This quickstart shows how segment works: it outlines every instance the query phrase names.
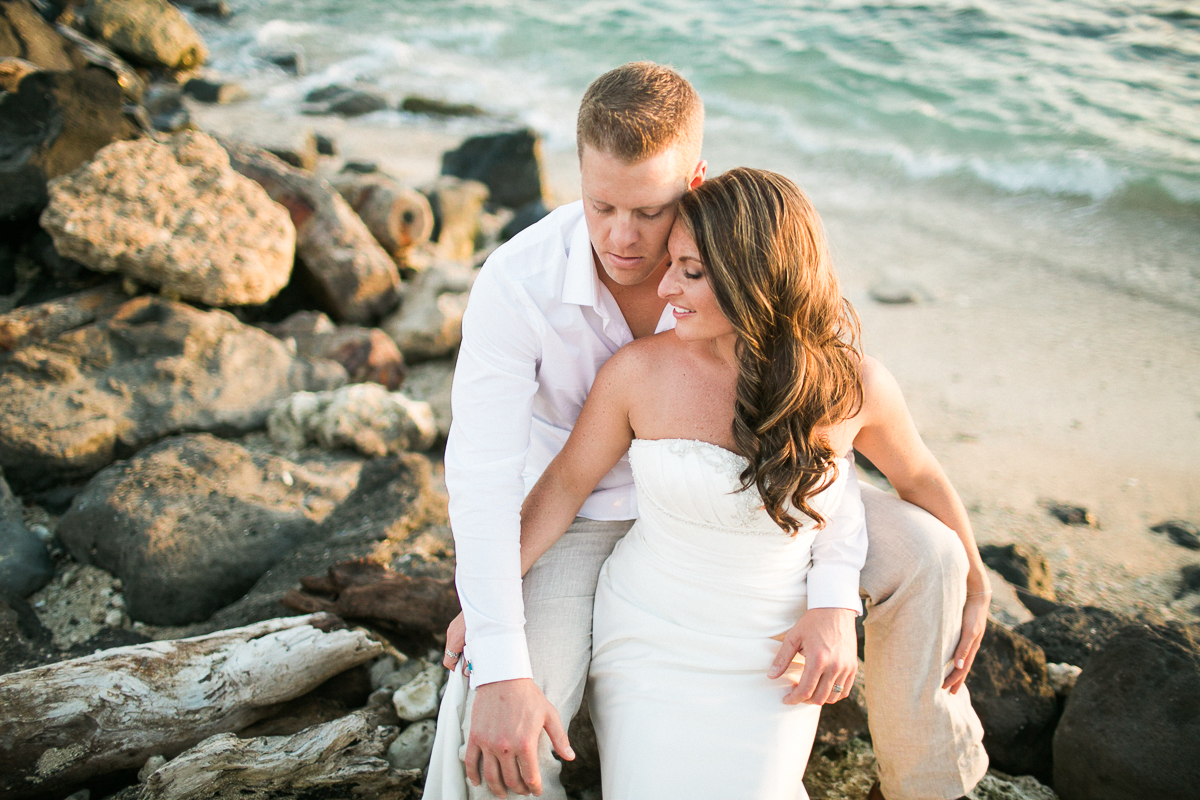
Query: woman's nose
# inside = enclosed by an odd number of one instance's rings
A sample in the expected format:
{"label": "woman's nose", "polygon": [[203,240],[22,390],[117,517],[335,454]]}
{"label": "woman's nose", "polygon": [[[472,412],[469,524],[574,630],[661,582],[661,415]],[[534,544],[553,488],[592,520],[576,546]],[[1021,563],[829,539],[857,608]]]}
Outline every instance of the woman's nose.
{"label": "woman's nose", "polygon": [[660,282],[657,292],[658,296],[663,299],[668,300],[679,293],[679,286],[674,274],[674,267],[670,266],[667,270]]}

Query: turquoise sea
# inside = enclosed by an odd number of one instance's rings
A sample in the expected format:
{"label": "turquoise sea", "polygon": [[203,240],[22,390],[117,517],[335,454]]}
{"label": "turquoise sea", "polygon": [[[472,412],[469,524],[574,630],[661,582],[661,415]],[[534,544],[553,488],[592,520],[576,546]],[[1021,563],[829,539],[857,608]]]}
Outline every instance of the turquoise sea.
{"label": "turquoise sea", "polygon": [[[872,274],[912,276],[928,283],[953,270],[928,243],[972,236],[990,269],[1043,269],[1200,314],[1200,5],[1194,0],[901,0],[897,2],[767,2],[720,0],[234,0],[231,20],[197,22],[213,50],[211,67],[248,84],[267,105],[295,106],[308,90],[336,82],[369,82],[398,97],[412,92],[480,105],[496,116],[485,123],[458,123],[464,132],[527,123],[542,132],[550,149],[571,150],[578,99],[594,76],[628,60],[649,59],[673,65],[694,83],[707,103],[706,155],[715,171],[743,163],[778,170],[798,179]],[[310,71],[297,80],[258,58],[266,50],[302,46]],[[400,112],[378,112],[378,123]]]}

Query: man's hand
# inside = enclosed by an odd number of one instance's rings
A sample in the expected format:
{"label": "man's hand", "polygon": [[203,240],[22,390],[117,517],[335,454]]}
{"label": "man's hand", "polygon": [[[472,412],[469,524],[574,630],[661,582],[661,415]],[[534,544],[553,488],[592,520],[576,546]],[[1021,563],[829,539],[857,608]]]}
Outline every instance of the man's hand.
{"label": "man's hand", "polygon": [[453,672],[464,651],[465,643],[465,620],[461,611],[451,622],[447,629],[444,657],[442,662],[445,667]]}
{"label": "man's hand", "polygon": [[575,756],[556,710],[533,681],[527,678],[486,684],[476,689],[465,761],[467,778],[477,787],[480,783],[480,765],[482,761],[482,775],[494,795],[499,798],[507,798],[506,787],[519,795],[541,795],[542,785],[538,761],[538,742],[542,729],[546,731],[556,752],[566,760],[574,760]]}
{"label": "man's hand", "polygon": [[992,593],[990,589],[975,593],[969,593],[964,607],[962,636],[955,652],[955,668],[947,677],[942,686],[954,695],[961,688],[972,666],[985,632]]}
{"label": "man's hand", "polygon": [[804,667],[800,682],[785,696],[783,702],[787,704],[807,703],[817,705],[835,702],[849,695],[857,669],[857,644],[854,622],[856,613],[850,609],[828,608],[809,609],[786,634],[768,675],[772,680],[782,675],[798,652],[804,656]]}

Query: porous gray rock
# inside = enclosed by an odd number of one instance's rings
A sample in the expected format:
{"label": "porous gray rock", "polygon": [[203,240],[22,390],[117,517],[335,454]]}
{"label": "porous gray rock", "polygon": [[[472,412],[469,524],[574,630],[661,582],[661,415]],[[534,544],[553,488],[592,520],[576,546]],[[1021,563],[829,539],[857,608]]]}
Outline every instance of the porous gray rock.
{"label": "porous gray rock", "polygon": [[57,534],[76,560],[105,568],[123,581],[128,612],[133,619],[156,625],[181,625],[201,621],[243,595],[271,566],[314,535],[322,519],[354,489],[360,466],[355,460],[337,460],[322,464],[297,462],[250,450],[206,433],[169,438],[146,448],[131,459],[110,466],[94,477],[58,523]]}
{"label": "porous gray rock", "polygon": [[1195,798],[1200,779],[1200,648],[1193,631],[1176,622],[1163,625],[1135,625],[1124,628],[1086,665],[1068,700],[1054,739],[1054,787],[1063,800],[1184,800]]}
{"label": "porous gray rock", "polygon": [[541,138],[530,128],[512,132],[469,137],[457,149],[443,153],[442,174],[479,181],[489,187],[491,204],[516,209],[521,208],[539,199],[549,201],[549,192],[545,183]]}
{"label": "porous gray rock", "polygon": [[397,689],[392,696],[392,702],[398,716],[403,720],[414,722],[431,718],[437,715],[439,700],[439,691],[447,676],[447,670],[440,664],[430,664],[410,681]]}
{"label": "porous gray rock", "polygon": [[[324,313],[301,310],[279,323],[261,325],[264,329],[285,342],[291,342],[297,354],[305,358],[318,358],[336,361],[346,369],[351,382],[375,382],[394,392],[404,382],[407,371],[402,354],[391,338],[380,329],[349,325],[336,325]],[[417,400],[426,400],[426,397],[413,397]]]}
{"label": "porous gray rock", "polygon": [[203,63],[207,57],[207,49],[203,40],[183,14],[166,0],[90,0],[83,11],[90,31],[120,54],[142,64],[182,70],[195,68]]}
{"label": "porous gray rock", "polygon": [[451,393],[454,373],[454,362],[449,360],[425,361],[408,368],[404,388],[405,394],[411,399],[428,403],[432,409],[439,436],[444,438],[448,435],[452,421]]}
{"label": "porous gray rock", "polygon": [[82,478],[166,435],[187,431],[245,432],[262,427],[275,404],[299,390],[326,390],[345,383],[347,373],[337,364],[323,360],[309,361],[292,356],[282,342],[220,310],[206,312],[159,298],[141,296],[122,305],[106,319],[12,353],[0,369],[0,464],[13,483],[34,488]]}
{"label": "porous gray rock", "polygon": [[54,574],[54,565],[45,545],[37,535],[27,529],[23,520],[20,508],[0,470],[0,596],[25,597],[45,585]]}
{"label": "porous gray rock", "polygon": [[1092,655],[1102,649],[1109,639],[1120,630],[1134,622],[1133,618],[1098,607],[1087,606],[1083,607],[1064,607],[1019,626],[1016,630],[1042,649],[1048,662],[1072,664],[1084,668]]}
{"label": "porous gray rock", "polygon": [[466,307],[470,288],[477,273],[468,267],[452,262],[441,262],[431,266],[416,277],[400,309],[381,323],[381,327],[399,347],[407,364],[449,356],[460,344],[462,336],[462,320]]}
{"label": "porous gray rock", "polygon": [[370,457],[374,457],[428,449],[436,439],[437,429],[432,410],[428,404],[411,400],[398,392],[388,392],[385,387],[371,383],[349,385],[329,392],[299,392],[278,404],[267,419],[270,436],[279,446],[298,450],[312,441],[327,449],[349,448]]}
{"label": "porous gray rock", "polygon": [[67,72],[42,71],[24,75],[15,91],[0,95],[0,152],[8,154],[0,163],[0,220],[22,219],[40,212],[48,201],[47,180],[72,171],[90,159],[101,148],[114,141],[134,138],[139,135],[138,127],[125,115],[122,89],[113,75],[94,69],[79,69]]}
{"label": "porous gray rock", "polygon": [[296,234],[287,210],[272,200],[261,186],[231,169],[226,151],[209,135],[191,131],[178,134],[163,145],[150,139],[109,144],[86,166],[52,183],[49,202],[40,222],[51,235],[58,253],[100,272],[119,272],[142,283],[161,288],[164,293],[214,306],[255,305],[265,303],[288,283],[294,259]]}
{"label": "porous gray rock", "polygon": [[983,743],[993,766],[1010,774],[1029,774],[1048,784],[1052,773],[1052,738],[1059,711],[1056,695],[1048,680],[1045,657],[1040,648],[1021,635],[989,621],[981,646],[966,680],[973,706],[984,728]]}
{"label": "porous gray rock", "polygon": [[436,730],[436,722],[432,720],[423,720],[407,727],[390,745],[387,752],[387,760],[392,768],[398,770],[425,769],[429,766]]}

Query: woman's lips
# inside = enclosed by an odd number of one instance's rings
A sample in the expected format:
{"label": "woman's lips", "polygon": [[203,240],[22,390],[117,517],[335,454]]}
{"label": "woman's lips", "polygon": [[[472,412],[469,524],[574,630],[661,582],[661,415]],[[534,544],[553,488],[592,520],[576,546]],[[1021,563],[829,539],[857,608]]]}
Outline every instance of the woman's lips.
{"label": "woman's lips", "polygon": [[695,311],[681,308],[672,304],[671,306],[673,315],[677,320],[691,315],[695,313]]}

